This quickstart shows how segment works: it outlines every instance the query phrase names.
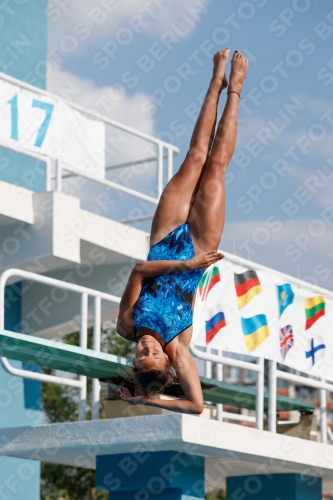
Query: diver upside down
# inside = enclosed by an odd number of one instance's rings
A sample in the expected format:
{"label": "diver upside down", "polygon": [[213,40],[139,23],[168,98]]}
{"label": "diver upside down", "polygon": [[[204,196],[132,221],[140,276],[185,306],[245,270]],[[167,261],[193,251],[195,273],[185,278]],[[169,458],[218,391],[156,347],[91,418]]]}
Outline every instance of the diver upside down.
{"label": "diver upside down", "polygon": [[[206,268],[224,257],[217,249],[222,236],[225,217],[225,187],[224,183],[227,167],[232,157],[236,143],[239,99],[249,63],[239,51],[235,51],[231,60],[231,69],[229,83],[224,73],[229,55],[229,48],[215,53],[213,75],[192,135],[189,151],[179,170],[165,187],[153,218],[150,239],[150,250],[146,262],[137,263],[133,268],[121,300],[117,326],[118,333],[125,339],[137,342],[136,354],[132,362],[132,375],[138,392],[133,397],[128,389],[122,388],[119,393],[121,399],[131,404],[145,404],[183,413],[201,414],[204,405],[199,376],[189,350],[192,333],[193,307],[197,285]],[[186,398],[173,400],[155,399],[153,395],[178,380]],[[228,88],[226,103],[215,133],[219,97],[224,88]]]}

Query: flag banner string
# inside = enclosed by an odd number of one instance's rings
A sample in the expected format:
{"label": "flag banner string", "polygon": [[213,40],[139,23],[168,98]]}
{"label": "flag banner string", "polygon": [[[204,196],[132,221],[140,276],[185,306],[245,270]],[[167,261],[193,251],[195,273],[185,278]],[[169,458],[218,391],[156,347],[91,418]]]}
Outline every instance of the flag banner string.
{"label": "flag banner string", "polygon": [[281,274],[267,268],[261,269],[253,264],[253,268],[231,262],[226,258],[206,270],[198,286],[194,308],[193,341],[195,345],[273,360],[304,373],[333,381],[333,302],[330,292],[317,293],[306,283]]}

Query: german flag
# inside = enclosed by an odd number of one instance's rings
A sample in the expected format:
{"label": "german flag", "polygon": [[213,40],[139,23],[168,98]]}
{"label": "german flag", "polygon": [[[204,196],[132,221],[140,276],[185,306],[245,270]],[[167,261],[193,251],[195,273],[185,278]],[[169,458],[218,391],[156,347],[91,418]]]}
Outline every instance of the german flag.
{"label": "german flag", "polygon": [[200,296],[202,300],[206,299],[208,294],[210,291],[214,286],[214,285],[220,281],[220,272],[218,267],[214,266],[211,270],[210,268],[207,272],[206,271],[200,280],[198,286]]}
{"label": "german flag", "polygon": [[315,297],[306,299],[305,305],[306,319],[306,323],[305,330],[309,329],[319,318],[325,315],[325,300],[323,296],[317,296]]}
{"label": "german flag", "polygon": [[254,270],[249,270],[245,272],[240,274],[234,273],[234,277],[236,292],[238,300],[238,308],[240,309],[244,307],[247,303],[251,301],[254,296],[263,291],[260,282],[256,273]]}

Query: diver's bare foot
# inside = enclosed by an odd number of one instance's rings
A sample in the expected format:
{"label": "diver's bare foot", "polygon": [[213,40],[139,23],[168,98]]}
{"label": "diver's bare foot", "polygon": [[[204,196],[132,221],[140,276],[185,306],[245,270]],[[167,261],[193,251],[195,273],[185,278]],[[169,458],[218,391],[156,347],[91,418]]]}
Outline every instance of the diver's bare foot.
{"label": "diver's bare foot", "polygon": [[219,82],[221,90],[227,87],[228,85],[228,80],[225,74],[225,70],[229,55],[231,49],[227,48],[219,51],[214,55],[213,59],[214,63],[213,74],[213,79],[215,79]]}
{"label": "diver's bare foot", "polygon": [[248,67],[248,61],[239,51],[235,51],[232,58],[231,63],[231,69],[229,87],[229,91],[235,91],[239,93],[241,92],[243,84],[247,73]]}

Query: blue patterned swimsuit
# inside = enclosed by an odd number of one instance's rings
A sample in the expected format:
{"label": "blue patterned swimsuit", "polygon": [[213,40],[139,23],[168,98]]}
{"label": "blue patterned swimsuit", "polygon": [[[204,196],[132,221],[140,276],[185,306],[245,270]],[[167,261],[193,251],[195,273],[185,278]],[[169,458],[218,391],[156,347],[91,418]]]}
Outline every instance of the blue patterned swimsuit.
{"label": "blue patterned swimsuit", "polygon": [[[186,272],[175,272],[165,275],[161,275],[145,279],[140,295],[136,303],[133,315],[135,329],[146,327],[156,332],[164,342],[164,346],[184,330],[192,325],[193,319],[192,302],[198,283],[204,272],[204,268]],[[157,260],[188,260],[195,255],[189,224],[185,223],[173,230],[159,242],[151,247],[146,261]]]}

